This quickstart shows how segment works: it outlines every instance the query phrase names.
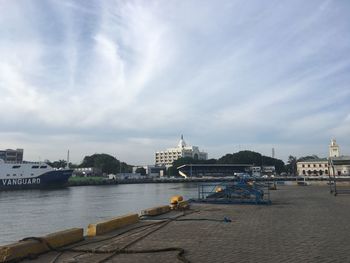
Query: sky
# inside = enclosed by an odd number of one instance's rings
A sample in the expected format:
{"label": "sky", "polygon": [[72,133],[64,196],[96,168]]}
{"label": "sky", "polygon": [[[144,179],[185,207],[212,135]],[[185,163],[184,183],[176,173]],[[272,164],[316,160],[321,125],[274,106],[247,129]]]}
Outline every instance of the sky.
{"label": "sky", "polygon": [[344,0],[325,1],[233,0],[208,1],[202,0],[138,1],[46,0],[0,0],[0,149],[23,148],[26,161],[65,159],[69,148],[72,163],[80,163],[85,156],[97,153],[107,153],[130,164],[153,164],[156,151],[176,146],[182,133],[187,144],[197,146],[208,153],[210,158],[218,158],[225,154],[245,150],[253,150],[270,156],[274,147],[276,157],[286,161],[289,155],[302,156],[313,154],[326,158],[331,138],[336,138],[342,154],[350,154],[350,1]]}

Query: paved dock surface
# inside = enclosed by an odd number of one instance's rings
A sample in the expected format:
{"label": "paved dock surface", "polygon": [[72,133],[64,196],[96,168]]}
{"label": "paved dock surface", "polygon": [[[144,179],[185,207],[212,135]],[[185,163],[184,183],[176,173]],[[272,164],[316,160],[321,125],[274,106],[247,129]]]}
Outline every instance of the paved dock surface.
{"label": "paved dock surface", "polygon": [[[336,197],[330,194],[327,186],[279,186],[277,191],[271,191],[272,205],[224,205],[196,204],[182,216],[182,212],[174,212],[162,216],[178,219],[169,221],[145,220],[129,227],[100,237],[83,241],[79,247],[75,246],[75,251],[68,251],[63,253],[51,252],[32,260],[25,260],[26,263],[46,263],[53,262],[57,263],[80,262],[88,263],[105,262],[114,263],[150,262],[197,262],[350,262],[350,195],[340,195]],[[179,250],[158,252],[153,250],[166,249],[170,248]],[[233,222],[223,222],[225,217],[230,218]],[[118,248],[121,254],[112,254]],[[183,248],[183,256],[177,257]],[[88,253],[90,249],[95,249],[94,253]],[[100,252],[111,252],[104,254],[99,254],[95,251]]]}

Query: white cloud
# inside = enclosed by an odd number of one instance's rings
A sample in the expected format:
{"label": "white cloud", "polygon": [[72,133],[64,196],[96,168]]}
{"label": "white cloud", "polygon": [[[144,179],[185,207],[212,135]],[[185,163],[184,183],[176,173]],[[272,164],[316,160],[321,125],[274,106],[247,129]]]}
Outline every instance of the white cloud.
{"label": "white cloud", "polygon": [[[181,133],[188,134],[196,144],[218,155],[224,154],[235,145],[245,145],[268,153],[272,145],[280,149],[281,156],[287,156],[289,151],[305,153],[301,146],[323,152],[321,145],[327,144],[330,137],[336,136],[339,142],[344,141],[344,148],[350,148],[347,136],[349,129],[349,66],[349,34],[347,28],[347,6],[329,1],[296,2],[285,4],[259,2],[223,1],[219,3],[190,1],[179,3],[166,2],[114,1],[79,2],[65,1],[34,2],[4,1],[0,3],[0,112],[7,112],[0,117],[1,127],[0,136],[9,148],[14,144],[36,154],[40,151],[54,159],[56,148],[65,153],[64,148],[74,147],[76,161],[86,153],[101,152],[114,152],[129,162],[153,162],[153,151],[172,146]],[[131,149],[139,148],[143,149],[136,153]],[[42,145],[49,140],[50,144]]]}

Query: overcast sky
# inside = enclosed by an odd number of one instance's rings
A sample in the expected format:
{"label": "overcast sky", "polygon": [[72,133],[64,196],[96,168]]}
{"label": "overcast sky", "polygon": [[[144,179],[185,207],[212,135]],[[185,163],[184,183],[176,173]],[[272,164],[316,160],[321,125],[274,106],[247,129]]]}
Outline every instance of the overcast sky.
{"label": "overcast sky", "polygon": [[167,0],[157,1],[76,1],[62,0],[40,1],[0,0],[0,148],[24,148],[25,160],[64,159],[69,148],[72,161],[78,163],[87,155],[105,152],[131,164],[153,164],[155,151],[175,146],[183,133],[186,142],[208,152],[212,159],[247,148],[270,156],[274,146],[277,158],[286,160],[289,154],[298,156],[314,154],[326,157],[330,140],[334,136],[340,145],[342,154],[350,154],[350,1],[295,0],[291,1],[232,0],[208,1]]}

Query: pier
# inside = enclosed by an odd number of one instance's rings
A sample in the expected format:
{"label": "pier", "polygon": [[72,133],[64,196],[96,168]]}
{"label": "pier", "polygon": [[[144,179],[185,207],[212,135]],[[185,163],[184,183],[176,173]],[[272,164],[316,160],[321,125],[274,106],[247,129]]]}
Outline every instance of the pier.
{"label": "pier", "polygon": [[[335,196],[330,193],[327,184],[314,184],[308,186],[286,185],[278,185],[277,191],[271,191],[272,205],[194,204],[190,204],[190,209],[169,211],[166,207],[158,208],[159,215],[151,216],[155,210],[144,211],[142,216],[138,218],[130,214],[116,230],[95,235],[85,236],[83,240],[61,248],[48,248],[49,252],[38,256],[31,255],[31,259],[23,259],[24,263],[56,263],[79,262],[89,263],[114,262],[122,263],[133,262],[272,262],[348,262],[350,257],[349,245],[350,195],[341,195]],[[41,243],[40,239],[31,241]]]}

